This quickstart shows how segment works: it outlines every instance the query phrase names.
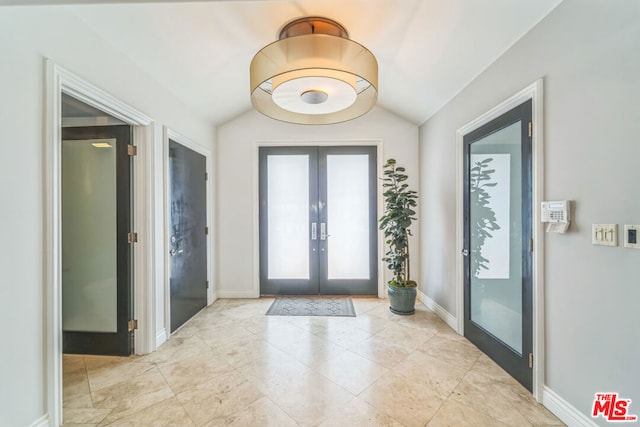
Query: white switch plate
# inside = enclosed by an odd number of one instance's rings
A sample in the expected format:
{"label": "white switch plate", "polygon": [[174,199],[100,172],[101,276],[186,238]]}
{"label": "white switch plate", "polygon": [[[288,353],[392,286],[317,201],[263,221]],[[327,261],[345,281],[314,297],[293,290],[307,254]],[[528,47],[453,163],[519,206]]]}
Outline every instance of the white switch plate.
{"label": "white switch plate", "polygon": [[[631,248],[640,249],[640,225],[624,224],[624,247]],[[629,241],[635,237],[635,243]]]}
{"label": "white switch plate", "polygon": [[613,246],[618,246],[617,235],[617,224],[592,224],[592,242],[594,245]]}

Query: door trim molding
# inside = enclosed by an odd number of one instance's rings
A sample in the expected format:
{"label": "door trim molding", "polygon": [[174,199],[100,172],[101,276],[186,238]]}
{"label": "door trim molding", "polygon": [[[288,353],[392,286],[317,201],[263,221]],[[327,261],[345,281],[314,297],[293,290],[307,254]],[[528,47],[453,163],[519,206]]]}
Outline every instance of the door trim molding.
{"label": "door trim molding", "polygon": [[44,174],[43,178],[44,202],[44,269],[43,273],[44,295],[45,341],[46,357],[45,361],[46,405],[49,418],[54,425],[62,424],[62,343],[61,268],[60,174],[61,166],[61,93],[66,93],[133,126],[134,142],[139,145],[138,158],[133,172],[134,206],[133,218],[141,237],[134,247],[134,296],[134,314],[139,321],[139,328],[135,333],[136,353],[143,353],[155,349],[155,305],[153,241],[154,220],[153,197],[153,120],[145,115],[58,65],[52,60],[45,57],[44,130]]}
{"label": "door trim molding", "polygon": [[464,160],[463,139],[464,135],[487,123],[528,100],[532,99],[532,118],[533,122],[532,153],[532,233],[534,242],[533,265],[533,350],[534,357],[533,376],[533,397],[540,402],[543,394],[545,365],[544,356],[544,344],[545,340],[544,319],[544,231],[539,217],[540,213],[538,207],[544,198],[543,151],[543,80],[539,79],[533,83],[470,122],[459,128],[456,132],[456,305],[457,331],[460,335],[464,335],[464,261],[461,253],[463,249],[463,224],[464,172],[463,164]]}
{"label": "door trim molding", "polygon": [[[288,146],[315,146],[319,147],[349,145],[354,146],[375,146],[377,149],[377,177],[382,176],[383,169],[384,147],[383,141],[379,139],[353,140],[342,139],[332,140],[274,140],[254,141],[253,154],[253,208],[253,289],[250,297],[256,298],[260,298],[260,258],[259,211],[259,147]],[[377,264],[378,266],[378,298],[386,298],[386,289],[384,279],[385,265],[381,260],[381,256],[378,256]],[[381,188],[379,184],[377,194],[377,206],[378,212],[382,212],[384,204]],[[381,231],[378,231],[378,254],[382,254],[384,249],[384,237]],[[235,297],[244,297],[239,295]],[[236,295],[235,290],[233,295]]]}
{"label": "door trim molding", "polygon": [[171,334],[170,297],[170,286],[169,255],[168,251],[170,238],[169,228],[170,220],[170,205],[169,166],[169,140],[176,142],[204,156],[208,178],[206,182],[206,215],[209,232],[206,237],[207,245],[207,278],[209,285],[207,292],[207,306],[211,305],[216,299],[215,287],[212,261],[215,257],[213,241],[214,225],[213,192],[215,175],[212,166],[213,162],[211,150],[178,132],[166,126],[163,126],[163,189],[164,201],[163,214],[163,229],[162,233],[163,239],[164,281],[164,306],[163,325],[165,333],[164,340],[169,339]]}

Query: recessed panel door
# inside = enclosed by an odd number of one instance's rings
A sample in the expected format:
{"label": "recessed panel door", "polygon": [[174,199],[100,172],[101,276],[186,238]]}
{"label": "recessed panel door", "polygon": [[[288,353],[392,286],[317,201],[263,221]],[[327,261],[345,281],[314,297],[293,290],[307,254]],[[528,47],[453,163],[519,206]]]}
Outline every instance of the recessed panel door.
{"label": "recessed panel door", "polygon": [[129,355],[131,351],[131,335],[127,326],[132,312],[132,277],[131,248],[128,242],[128,234],[131,230],[130,158],[127,152],[131,131],[129,126],[62,128],[61,192],[62,220],[62,310],[63,352],[69,353],[109,355]]}
{"label": "recessed panel door", "polygon": [[532,370],[530,364],[532,349],[532,221],[531,182],[532,177],[530,125],[531,121],[531,101],[528,101],[472,132],[464,136],[465,162],[465,234],[464,238],[465,272],[465,335],[527,388],[532,390]]}
{"label": "recessed panel door", "polygon": [[169,236],[170,313],[171,332],[173,332],[207,305],[207,247],[206,182],[206,157],[174,141],[169,140],[170,231]]}

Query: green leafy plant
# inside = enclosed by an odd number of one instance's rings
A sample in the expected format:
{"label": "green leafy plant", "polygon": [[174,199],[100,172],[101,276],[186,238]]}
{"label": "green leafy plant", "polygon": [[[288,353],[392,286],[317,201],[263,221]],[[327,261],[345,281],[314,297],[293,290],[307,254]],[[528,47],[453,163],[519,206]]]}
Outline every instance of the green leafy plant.
{"label": "green leafy plant", "polygon": [[389,249],[382,260],[387,263],[388,268],[393,274],[393,278],[388,284],[392,286],[405,287],[417,287],[416,281],[410,280],[410,262],[409,245],[410,227],[416,213],[413,208],[417,206],[417,192],[409,189],[408,183],[404,182],[408,179],[405,168],[396,166],[396,159],[388,159],[384,166],[383,188],[385,189],[383,195],[385,199],[385,211],[379,220],[379,228],[384,231],[385,240]]}
{"label": "green leafy plant", "polygon": [[470,205],[472,206],[471,227],[471,237],[472,241],[471,250],[471,273],[473,277],[477,277],[481,270],[488,270],[489,260],[482,256],[482,247],[484,246],[486,239],[492,237],[491,231],[499,230],[500,227],[497,222],[496,215],[490,204],[490,195],[485,189],[489,187],[494,187],[498,184],[491,181],[495,169],[489,169],[491,163],[494,158],[487,158],[483,160],[475,162],[470,172]]}

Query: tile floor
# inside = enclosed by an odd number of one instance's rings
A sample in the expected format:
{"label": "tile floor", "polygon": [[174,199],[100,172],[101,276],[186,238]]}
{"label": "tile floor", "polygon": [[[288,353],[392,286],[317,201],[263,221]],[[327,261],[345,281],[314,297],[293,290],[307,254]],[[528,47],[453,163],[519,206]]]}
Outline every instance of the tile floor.
{"label": "tile floor", "polygon": [[354,298],[357,318],[264,316],[273,299],[219,300],[196,316],[153,354],[126,358],[64,355],[64,425],[103,426],[279,426],[538,426],[563,425],[558,419],[535,401],[527,391],[469,342],[455,333],[434,314],[420,304],[414,316],[397,316],[390,313],[385,300]]}

